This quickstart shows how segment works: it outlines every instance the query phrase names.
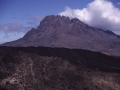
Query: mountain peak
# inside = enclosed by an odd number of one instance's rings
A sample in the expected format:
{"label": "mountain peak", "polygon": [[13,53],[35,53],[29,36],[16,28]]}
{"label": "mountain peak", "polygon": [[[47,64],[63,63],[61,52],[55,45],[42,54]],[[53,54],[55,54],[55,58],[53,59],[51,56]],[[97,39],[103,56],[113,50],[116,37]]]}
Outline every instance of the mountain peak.
{"label": "mountain peak", "polygon": [[49,21],[50,21],[51,24],[54,20],[55,21],[60,20],[66,23],[71,22],[72,23],[76,23],[77,22],[84,23],[82,22],[77,18],[74,18],[70,19],[69,17],[57,15],[56,16],[54,15],[50,15],[48,16],[47,16],[42,20],[40,24],[44,22],[45,23]]}
{"label": "mountain peak", "polygon": [[120,53],[120,38],[118,38],[116,34],[113,34],[113,33],[109,31],[105,31],[92,27],[89,26],[82,22],[78,19],[77,18],[71,19],[68,17],[57,15],[58,16],[52,15],[48,15],[50,16],[47,16],[41,21],[39,26],[35,29],[34,28],[32,29],[27,33],[26,33],[24,37],[19,40],[12,42],[4,44],[2,45],[9,46],[40,46],[57,47],[74,48],[82,49],[86,49],[94,51],[105,52],[110,53],[108,52],[116,53]]}

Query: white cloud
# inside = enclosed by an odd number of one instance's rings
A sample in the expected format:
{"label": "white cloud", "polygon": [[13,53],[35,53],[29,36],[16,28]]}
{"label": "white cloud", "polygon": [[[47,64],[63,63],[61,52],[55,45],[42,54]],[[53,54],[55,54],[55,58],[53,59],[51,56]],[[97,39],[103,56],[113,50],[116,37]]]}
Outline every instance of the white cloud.
{"label": "white cloud", "polygon": [[[38,27],[36,25],[36,23],[32,22],[27,22],[28,25],[24,26],[20,23],[16,22],[11,22],[13,23],[1,24],[0,25],[0,31],[4,31],[6,33],[19,33],[20,32],[25,33],[33,28],[34,28]],[[33,24],[33,25],[32,26],[32,24]],[[35,24],[35,25],[34,26],[34,24]]]}
{"label": "white cloud", "polygon": [[0,33],[0,44],[7,42],[8,42],[19,39],[20,38],[24,36],[26,34],[22,32],[18,33],[12,33],[14,32],[10,33],[6,36],[4,33]]}
{"label": "white cloud", "polygon": [[120,5],[120,2],[116,3],[119,5]]}
{"label": "white cloud", "polygon": [[0,30],[3,30],[5,32],[21,32],[23,28],[23,25],[17,22],[12,22],[14,23],[1,24],[0,25]]}
{"label": "white cloud", "polygon": [[[24,33],[25,34],[28,30],[26,30],[26,27],[23,26],[21,23],[18,23],[19,22],[7,23],[7,24],[0,24],[0,32],[1,32],[0,34],[2,35],[0,35],[1,36],[0,38],[4,38],[3,40],[5,40],[5,38],[9,40],[11,39],[13,39],[13,38],[10,38],[14,36],[14,38],[16,37],[16,38],[19,37],[20,33]],[[15,34],[16,36],[14,36]],[[9,38],[9,39],[8,38]]]}
{"label": "white cloud", "polygon": [[72,9],[68,7],[66,7],[65,11],[64,11],[58,14],[60,15],[67,16],[71,18],[75,18],[75,17],[79,19],[85,23],[91,26],[107,30],[113,30],[111,31],[119,30],[120,32],[120,9],[115,7],[112,3],[112,2],[105,0],[94,0],[94,1],[88,4],[86,8],[80,9]]}
{"label": "white cloud", "polygon": [[[40,22],[45,16],[38,15],[30,18],[27,19],[29,20],[26,22],[27,24],[27,29],[31,30],[33,28],[39,27],[37,26],[41,23]],[[26,27],[25,26],[25,28],[26,28]]]}
{"label": "white cloud", "polygon": [[[44,16],[40,16],[40,15],[32,17],[31,16],[30,14],[26,14],[24,15],[28,17],[27,20],[29,21],[26,21],[26,25],[24,27],[21,23],[17,22],[13,22],[4,24],[0,24],[0,36],[1,40],[0,38],[0,43],[3,42],[1,43],[5,42],[15,40],[23,36],[25,33],[33,28],[36,28],[39,24],[41,20],[42,20]],[[16,19],[16,17],[13,17],[13,19]],[[24,19],[26,18],[21,18]]]}

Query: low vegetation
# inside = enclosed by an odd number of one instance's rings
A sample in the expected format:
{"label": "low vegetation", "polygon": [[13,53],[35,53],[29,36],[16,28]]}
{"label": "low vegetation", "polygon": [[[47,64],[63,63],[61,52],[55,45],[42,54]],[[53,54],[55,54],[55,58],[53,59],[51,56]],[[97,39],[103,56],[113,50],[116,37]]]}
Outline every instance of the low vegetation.
{"label": "low vegetation", "polygon": [[120,59],[110,56],[108,56],[98,52],[93,52],[88,50],[76,49],[57,48],[41,47],[0,47],[0,90],[120,90]]}

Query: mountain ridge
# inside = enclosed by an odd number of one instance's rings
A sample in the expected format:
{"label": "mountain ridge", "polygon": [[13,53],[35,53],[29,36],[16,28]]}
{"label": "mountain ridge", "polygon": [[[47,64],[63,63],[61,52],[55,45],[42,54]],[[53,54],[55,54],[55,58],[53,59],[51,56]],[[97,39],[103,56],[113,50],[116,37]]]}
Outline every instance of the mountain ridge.
{"label": "mountain ridge", "polygon": [[78,19],[77,18],[71,19],[68,17],[62,16],[56,15],[58,16],[52,15],[48,15],[50,16],[47,16],[41,21],[39,26],[35,29],[33,28],[29,31],[25,35],[24,37],[18,40],[11,42],[3,44],[1,45],[6,46],[38,46],[55,47],[63,47],[67,48],[86,49],[94,51],[97,51],[105,53],[116,53],[120,55],[120,40],[119,36],[115,34],[111,31],[108,30],[106,31],[89,26],[82,22]]}

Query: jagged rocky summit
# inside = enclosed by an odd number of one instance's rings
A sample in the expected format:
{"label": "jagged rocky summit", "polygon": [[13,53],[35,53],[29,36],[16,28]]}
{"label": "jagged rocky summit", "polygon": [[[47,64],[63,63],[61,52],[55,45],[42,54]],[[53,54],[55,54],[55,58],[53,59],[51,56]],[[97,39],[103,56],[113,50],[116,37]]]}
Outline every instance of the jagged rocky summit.
{"label": "jagged rocky summit", "polygon": [[62,16],[58,16],[50,15],[48,16],[47,16],[41,21],[39,26],[35,29],[36,28],[33,28],[29,31],[26,33],[24,37],[15,41],[9,42],[2,45],[5,46],[38,46],[55,47],[75,48],[78,49],[87,49],[89,50],[102,52],[108,54],[116,55],[120,55],[120,36],[119,36],[108,30],[106,31],[89,26],[82,22],[78,19],[77,18],[71,19],[68,17]]}

